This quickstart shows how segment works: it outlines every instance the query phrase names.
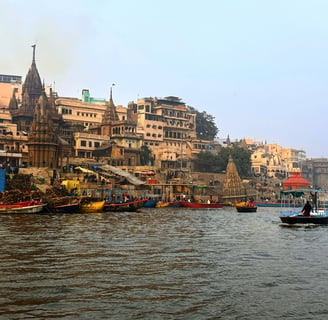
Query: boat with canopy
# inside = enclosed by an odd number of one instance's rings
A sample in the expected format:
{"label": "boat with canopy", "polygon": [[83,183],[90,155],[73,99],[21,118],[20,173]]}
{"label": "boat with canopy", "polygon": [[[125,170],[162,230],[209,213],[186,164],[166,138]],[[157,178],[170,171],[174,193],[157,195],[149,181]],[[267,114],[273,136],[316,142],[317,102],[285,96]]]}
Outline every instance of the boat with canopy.
{"label": "boat with canopy", "polygon": [[[326,202],[319,202],[319,194],[323,195],[326,191],[315,189],[307,188],[309,189],[301,189],[289,190],[281,191],[282,200],[281,205],[280,218],[282,223],[291,224],[328,224],[328,211],[324,204]],[[309,212],[306,212],[305,207],[300,207],[299,204],[307,201],[312,204]],[[290,205],[294,201],[294,206]]]}

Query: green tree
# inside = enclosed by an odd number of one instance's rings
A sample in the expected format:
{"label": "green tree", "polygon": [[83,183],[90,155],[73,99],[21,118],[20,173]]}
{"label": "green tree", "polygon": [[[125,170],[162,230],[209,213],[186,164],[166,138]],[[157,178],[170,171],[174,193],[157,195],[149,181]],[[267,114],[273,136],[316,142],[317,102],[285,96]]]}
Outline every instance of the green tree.
{"label": "green tree", "polygon": [[141,148],[140,155],[140,161],[141,165],[152,165],[154,161],[151,150],[146,146],[144,144]]}
{"label": "green tree", "polygon": [[230,153],[237,168],[240,177],[246,177],[250,176],[251,168],[251,151],[245,149],[237,146],[235,146],[231,148],[222,148],[220,152],[216,153],[208,152],[209,151],[199,153],[195,161],[195,170],[201,172],[210,172],[217,173],[224,172],[227,166]]}
{"label": "green tree", "polygon": [[197,138],[199,139],[210,140],[214,140],[217,135],[219,130],[218,129],[215,123],[215,117],[211,115],[204,111],[200,112],[196,109],[190,106],[189,107],[189,111],[196,114],[196,130]]}
{"label": "green tree", "polygon": [[251,173],[251,156],[252,152],[251,151],[238,146],[234,146],[231,150],[231,155],[233,159],[237,169],[240,176],[241,177],[249,177]]}
{"label": "green tree", "polygon": [[198,154],[197,157],[194,161],[195,166],[195,170],[199,172],[218,172],[221,170],[218,166],[217,155],[214,153],[207,151]]}

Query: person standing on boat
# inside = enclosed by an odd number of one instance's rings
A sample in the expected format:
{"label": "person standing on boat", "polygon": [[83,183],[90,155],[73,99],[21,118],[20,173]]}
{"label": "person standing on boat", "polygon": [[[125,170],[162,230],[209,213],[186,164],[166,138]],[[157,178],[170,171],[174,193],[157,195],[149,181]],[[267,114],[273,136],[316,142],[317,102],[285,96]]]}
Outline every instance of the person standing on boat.
{"label": "person standing on boat", "polygon": [[314,207],[314,211],[317,211],[318,199],[318,192],[313,192],[315,193],[310,192],[312,199],[312,200]]}
{"label": "person standing on boat", "polygon": [[307,201],[304,206],[302,210],[302,214],[305,216],[309,216],[311,211],[312,207],[309,201]]}

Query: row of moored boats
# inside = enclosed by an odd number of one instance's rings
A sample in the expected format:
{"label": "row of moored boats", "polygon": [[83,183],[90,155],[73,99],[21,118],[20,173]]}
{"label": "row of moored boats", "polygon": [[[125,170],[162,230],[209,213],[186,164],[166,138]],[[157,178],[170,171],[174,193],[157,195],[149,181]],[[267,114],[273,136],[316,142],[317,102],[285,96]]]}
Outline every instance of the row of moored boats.
{"label": "row of moored boats", "polygon": [[[31,200],[8,204],[0,204],[0,213],[19,213],[23,214],[38,213],[89,213],[118,211],[127,212],[133,212],[137,211],[141,208],[182,207],[200,209],[218,209],[224,207],[225,203],[209,202],[198,202],[184,201],[165,202],[149,199],[136,199],[124,202],[111,202],[109,203],[104,200],[92,200],[82,196],[79,201],[50,207],[49,205],[38,200]],[[273,207],[280,206],[280,218],[283,223],[290,224],[328,224],[328,210],[323,206],[319,204],[319,194],[324,193],[322,190],[310,189],[298,189],[292,190],[282,191],[282,201],[279,203],[274,203],[250,201],[240,202],[234,205],[238,212],[256,212],[258,207]],[[309,198],[310,194],[312,206],[308,201],[309,208],[303,207],[304,201]]]}

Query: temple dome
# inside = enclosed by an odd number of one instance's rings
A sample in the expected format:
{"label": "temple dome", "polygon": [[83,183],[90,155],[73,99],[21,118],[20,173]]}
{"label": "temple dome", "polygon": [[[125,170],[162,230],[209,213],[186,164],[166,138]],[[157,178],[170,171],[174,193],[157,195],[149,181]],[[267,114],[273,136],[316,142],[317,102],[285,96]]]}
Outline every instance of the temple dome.
{"label": "temple dome", "polygon": [[283,182],[282,187],[283,185],[283,190],[287,190],[304,188],[308,188],[311,186],[310,182],[303,178],[301,174],[301,172],[297,171],[295,172],[293,172],[289,178]]}

